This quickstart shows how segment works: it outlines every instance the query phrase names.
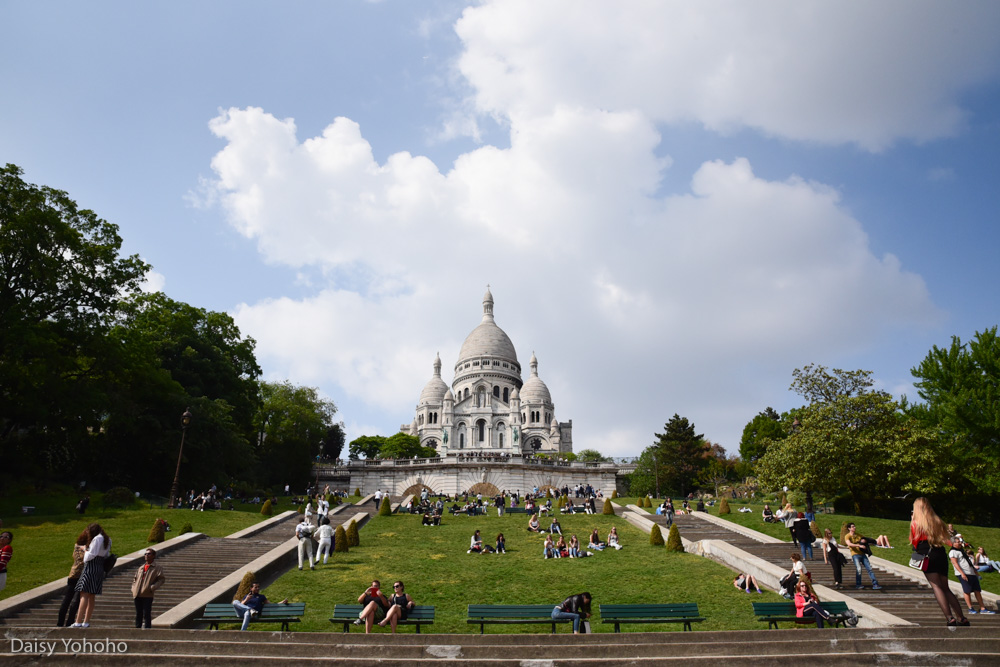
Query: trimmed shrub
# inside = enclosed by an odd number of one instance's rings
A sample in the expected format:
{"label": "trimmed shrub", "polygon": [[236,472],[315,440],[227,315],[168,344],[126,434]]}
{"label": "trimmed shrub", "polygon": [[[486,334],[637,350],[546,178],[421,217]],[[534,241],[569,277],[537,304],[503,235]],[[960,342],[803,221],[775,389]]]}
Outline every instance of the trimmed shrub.
{"label": "trimmed shrub", "polygon": [[361,493],[360,488],[356,488],[354,492],[354,495],[360,497],[361,495]]}
{"label": "trimmed shrub", "polygon": [[719,515],[727,515],[731,513],[731,512],[727,498],[723,497],[720,502],[718,511]]}
{"label": "trimmed shrub", "polygon": [[271,499],[267,499],[264,503],[261,509],[260,513],[265,516],[272,516],[273,512]]}
{"label": "trimmed shrub", "polygon": [[300,505],[297,510],[299,514],[304,514],[305,510],[305,505]]}
{"label": "trimmed shrub", "polygon": [[779,504],[782,509],[783,509],[788,502],[788,498],[786,494],[783,491],[779,499]]}
{"label": "trimmed shrub", "polygon": [[667,538],[666,547],[667,551],[676,552],[684,552],[684,549],[680,534],[678,529],[677,524],[672,524]]}
{"label": "trimmed shrub", "polygon": [[654,525],[650,533],[649,544],[656,547],[662,546],[664,545],[664,541],[660,527],[658,524],[654,524]]}
{"label": "trimmed shrub", "polygon": [[553,496],[550,488],[548,489],[546,489],[546,497],[547,499],[551,499]]}
{"label": "trimmed shrub", "polygon": [[340,505],[341,501],[340,497],[336,495],[332,495],[330,499],[330,503],[331,507],[335,507]]}
{"label": "trimmed shrub", "polygon": [[256,582],[256,578],[254,572],[250,571],[247,571],[241,581],[234,597],[235,600],[243,600],[250,591],[251,585]]}
{"label": "trimmed shrub", "polygon": [[345,530],[342,525],[338,525],[335,531],[334,540],[334,552],[340,552],[344,553],[349,552],[349,541]]}
{"label": "trimmed shrub", "polygon": [[815,521],[811,521],[810,524],[810,529],[814,536],[818,539],[822,539],[823,533],[821,529],[820,529]]}
{"label": "trimmed shrub", "polygon": [[165,525],[162,519],[156,518],[147,538],[147,542],[154,543],[159,543],[164,541],[165,537]]}
{"label": "trimmed shrub", "polygon": [[378,515],[381,516],[391,516],[392,512],[391,505],[391,501],[388,497],[384,497],[380,504]]}
{"label": "trimmed shrub", "polygon": [[615,513],[610,499],[605,499],[602,514],[605,515],[614,515]]}
{"label": "trimmed shrub", "polygon": [[653,506],[651,498],[647,496],[644,501],[644,507],[648,508],[652,508]]}
{"label": "trimmed shrub", "polygon": [[617,489],[614,489],[612,492],[611,497],[612,499],[616,499],[619,497],[618,494]]}
{"label": "trimmed shrub", "polygon": [[179,535],[182,535],[188,533],[193,532],[193,528],[191,524],[189,523],[185,523],[181,528]]}
{"label": "trimmed shrub", "polygon": [[356,547],[360,545],[359,533],[356,521],[352,519],[346,531],[346,539],[350,547]]}
{"label": "trimmed shrub", "polygon": [[846,536],[849,532],[847,527],[848,523],[843,521],[840,533],[840,537],[837,545],[843,547],[846,543]]}

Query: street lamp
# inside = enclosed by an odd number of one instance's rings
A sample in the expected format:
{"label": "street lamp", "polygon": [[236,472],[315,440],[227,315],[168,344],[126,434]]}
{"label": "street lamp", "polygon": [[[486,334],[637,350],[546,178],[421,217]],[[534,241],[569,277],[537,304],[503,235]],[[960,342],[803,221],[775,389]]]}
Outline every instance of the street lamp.
{"label": "street lamp", "polygon": [[172,509],[176,508],[176,500],[179,489],[179,474],[186,431],[190,425],[193,415],[187,407],[181,418],[182,434],[176,468],[169,499],[168,508]]}

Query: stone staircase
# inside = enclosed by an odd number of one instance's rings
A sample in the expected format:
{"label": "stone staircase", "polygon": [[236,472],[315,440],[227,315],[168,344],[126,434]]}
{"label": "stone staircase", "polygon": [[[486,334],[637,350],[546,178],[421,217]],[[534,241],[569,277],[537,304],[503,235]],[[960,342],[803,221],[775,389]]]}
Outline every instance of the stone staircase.
{"label": "stone staircase", "polygon": [[717,665],[722,661],[746,665],[798,667],[818,661],[832,666],[961,665],[973,667],[999,664],[1000,636],[986,628],[911,628],[828,630],[803,629],[744,632],[676,632],[573,635],[569,634],[493,634],[479,635],[294,633],[187,630],[121,630],[107,631],[60,629],[6,632],[2,660],[11,664],[35,664],[39,657],[13,649],[15,639],[24,642],[55,642],[54,653],[45,663],[66,664],[88,658],[99,664],[234,665],[333,661],[359,667],[390,665],[528,667],[553,667],[682,664]]}

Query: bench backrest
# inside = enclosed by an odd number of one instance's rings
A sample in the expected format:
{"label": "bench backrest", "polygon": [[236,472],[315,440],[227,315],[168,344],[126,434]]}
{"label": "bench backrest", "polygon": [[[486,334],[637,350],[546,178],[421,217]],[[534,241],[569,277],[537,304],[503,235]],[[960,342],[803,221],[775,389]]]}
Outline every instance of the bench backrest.
{"label": "bench backrest", "polygon": [[[263,620],[270,618],[297,617],[304,615],[306,602],[285,604],[275,603],[268,603],[264,605],[260,614],[256,619]],[[206,605],[203,615],[204,618],[217,618],[222,619],[231,618],[235,620],[241,620],[231,603],[211,603]]]}
{"label": "bench backrest", "polygon": [[672,617],[680,618],[687,617],[696,617],[700,616],[697,603],[657,603],[655,604],[603,604],[599,605],[601,618],[633,618]]}
{"label": "bench backrest", "polygon": [[[752,602],[754,614],[758,616],[792,616],[796,615],[796,609],[794,603],[788,602]],[[848,609],[847,603],[843,601],[832,601],[828,602],[821,602],[821,607],[828,612],[834,614],[840,614],[845,613]]]}
{"label": "bench backrest", "polygon": [[555,604],[529,605],[493,605],[469,604],[468,609],[468,617],[473,618],[550,618]]}
{"label": "bench backrest", "polygon": [[[331,618],[336,619],[353,619],[358,617],[363,608],[363,605],[357,604],[336,604],[334,608]],[[435,617],[435,606],[431,605],[415,605],[407,614],[409,620],[428,620],[433,621]]]}

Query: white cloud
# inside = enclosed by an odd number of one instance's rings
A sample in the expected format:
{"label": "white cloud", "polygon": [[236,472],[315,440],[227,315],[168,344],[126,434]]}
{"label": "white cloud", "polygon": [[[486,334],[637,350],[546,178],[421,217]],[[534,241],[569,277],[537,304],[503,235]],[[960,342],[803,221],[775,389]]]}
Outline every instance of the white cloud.
{"label": "white cloud", "polygon": [[140,290],[146,293],[153,293],[162,291],[166,283],[166,277],[162,274],[153,270],[151,270],[146,273],[140,286]]}
{"label": "white cloud", "polygon": [[794,177],[776,183],[755,176],[748,161],[707,162],[693,175],[689,194],[662,197],[655,192],[666,161],[653,156],[659,137],[641,114],[560,108],[548,117],[513,128],[510,149],[485,146],[460,157],[446,174],[425,158],[400,152],[377,164],[356,123],[340,117],[320,137],[299,141],[292,120],[279,121],[258,109],[228,110],[211,125],[229,144],[213,160],[221,200],[236,230],[256,240],[268,260],[296,266],[317,266],[335,277],[330,287],[300,301],[284,298],[239,306],[234,314],[241,329],[256,338],[262,364],[297,382],[320,385],[335,399],[344,393],[385,411],[387,432],[409,419],[436,352],[441,351],[447,382],[463,337],[480,321],[479,298],[486,282],[493,285],[498,323],[509,333],[523,358],[536,351],[560,419],[574,418],[576,446],[621,454],[639,449],[674,411],[689,417],[711,439],[733,447],[745,421],[772,400],[761,397],[761,386],[785,387],[794,366],[870,345],[894,327],[929,324],[938,316],[921,278],[903,270],[894,256],[874,257],[860,224],[841,205],[836,190]]}
{"label": "white cloud", "polygon": [[958,94],[996,74],[1000,63],[1000,4],[986,0],[956,5],[925,0],[827,2],[823,0],[788,0],[762,3],[734,0],[706,3],[643,1],[623,3],[598,0],[507,0],[468,7],[455,27],[466,48],[457,64],[473,88],[480,111],[512,119],[548,115],[559,105],[615,110],[641,109],[653,122],[678,123],[693,121],[723,133],[747,127],[782,138],[833,144],[854,143],[868,150],[879,150],[900,139],[922,141],[955,134],[966,116],[956,100]]}

